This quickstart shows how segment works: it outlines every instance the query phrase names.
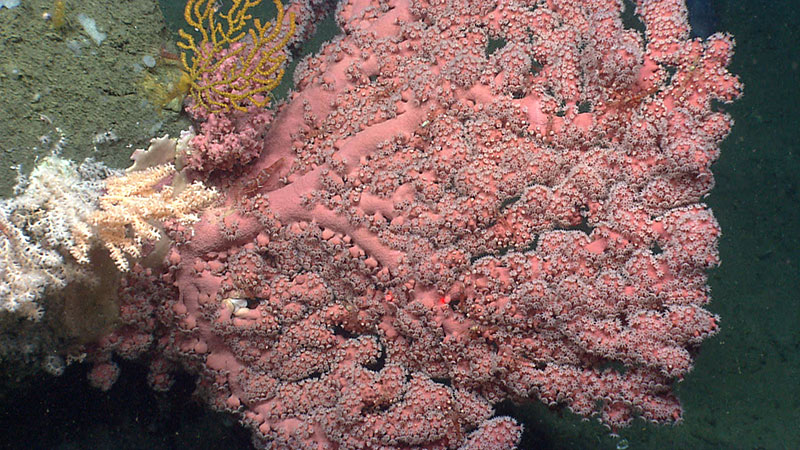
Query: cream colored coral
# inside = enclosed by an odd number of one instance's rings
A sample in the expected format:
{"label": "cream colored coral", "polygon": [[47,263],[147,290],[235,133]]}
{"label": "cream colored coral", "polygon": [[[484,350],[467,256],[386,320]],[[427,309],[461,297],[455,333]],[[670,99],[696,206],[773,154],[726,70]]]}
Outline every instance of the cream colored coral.
{"label": "cream colored coral", "polygon": [[20,175],[15,191],[19,195],[8,199],[0,199],[0,314],[4,311],[38,320],[44,312],[44,299],[47,293],[61,288],[69,282],[84,277],[81,268],[65,257],[67,253],[72,254],[78,262],[87,262],[88,242],[93,232],[87,222],[97,207],[97,201],[102,192],[103,180],[112,171],[102,164],[89,160],[77,165],[71,161],[62,159],[54,154],[43,158],[28,177]]}
{"label": "cream colored coral", "polygon": [[164,164],[143,170],[110,177],[106,181],[106,194],[99,198],[99,210],[94,213],[91,219],[96,231],[96,235],[109,251],[118,268],[122,271],[127,271],[129,267],[126,255],[136,258],[141,256],[142,244],[146,241],[156,241],[162,236],[156,223],[168,219],[173,219],[184,225],[189,225],[199,220],[198,212],[213,202],[219,195],[216,190],[208,188],[201,182],[197,181],[188,185],[176,194],[172,186],[159,184],[169,176],[176,173],[174,165]]}

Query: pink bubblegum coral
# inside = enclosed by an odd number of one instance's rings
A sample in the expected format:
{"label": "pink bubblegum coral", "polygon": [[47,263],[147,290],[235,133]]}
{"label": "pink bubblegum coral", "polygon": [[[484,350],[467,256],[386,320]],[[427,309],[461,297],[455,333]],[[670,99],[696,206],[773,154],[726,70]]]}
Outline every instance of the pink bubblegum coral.
{"label": "pink bubblegum coral", "polygon": [[264,135],[273,117],[273,112],[252,106],[249,112],[234,111],[227,113],[208,113],[197,106],[192,109],[192,116],[199,121],[198,134],[192,137],[190,142],[191,150],[185,157],[186,165],[193,170],[206,175],[216,171],[229,172],[240,170],[259,156],[264,148]]}
{"label": "pink bubblegum coral", "polygon": [[728,116],[711,108],[711,100],[732,101],[742,87],[725,69],[732,52],[732,38],[718,33],[705,41],[690,40],[682,1],[640,1],[637,9],[647,35],[622,27],[619,1],[477,2],[466,1],[349,0],[337,7],[337,21],[343,33],[300,64],[291,98],[279,107],[255,159],[242,175],[222,180],[227,189],[225,205],[209,210],[192,231],[168,223],[174,244],[163,275],[139,269],[125,285],[122,318],[126,325],[105,340],[105,349],[145,349],[158,354],[156,373],[163,372],[165,358],[198,373],[200,390],[214,407],[236,413],[255,430],[256,440],[273,448],[511,448],[521,428],[510,418],[494,418],[493,405],[505,399],[561,404],[584,416],[598,413],[609,426],[626,425],[636,414],[660,423],[680,420],[681,408],[670,387],[691,369],[691,350],[717,330],[718,318],[702,307],[709,301],[705,270],[716,265],[719,228],[709,209],[699,201],[714,185],[710,167],[732,123]]}

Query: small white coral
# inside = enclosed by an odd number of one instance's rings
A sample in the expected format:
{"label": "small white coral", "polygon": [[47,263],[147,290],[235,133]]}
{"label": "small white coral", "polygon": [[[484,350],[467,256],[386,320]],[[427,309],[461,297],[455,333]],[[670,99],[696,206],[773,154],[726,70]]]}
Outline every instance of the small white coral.
{"label": "small white coral", "polygon": [[42,308],[37,302],[50,287],[61,287],[80,271],[65,262],[62,254],[70,253],[80,262],[83,247],[87,246],[91,230],[88,224],[90,216],[97,207],[97,201],[102,191],[102,179],[111,171],[102,165],[89,160],[78,167],[72,162],[55,156],[43,158],[28,178],[21,177],[15,191],[20,194],[13,198],[0,201],[0,309],[26,315],[36,320],[42,313]]}
{"label": "small white coral", "polygon": [[52,156],[44,159],[32,172],[26,184],[24,193],[13,200],[18,212],[27,211],[23,214],[27,223],[27,233],[51,248],[64,248],[81,263],[89,262],[83,257],[88,249],[88,240],[92,233],[88,223],[92,214],[97,208],[98,199],[102,193],[103,179],[113,172],[105,166],[92,160],[87,160],[78,167],[71,161]]}
{"label": "small white coral", "polygon": [[50,285],[63,286],[65,278],[60,266],[62,261],[60,256],[56,251],[45,249],[31,241],[12,223],[8,221],[6,208],[2,208],[0,215],[0,309],[26,316],[32,319],[39,319],[43,312],[41,306],[36,302]]}

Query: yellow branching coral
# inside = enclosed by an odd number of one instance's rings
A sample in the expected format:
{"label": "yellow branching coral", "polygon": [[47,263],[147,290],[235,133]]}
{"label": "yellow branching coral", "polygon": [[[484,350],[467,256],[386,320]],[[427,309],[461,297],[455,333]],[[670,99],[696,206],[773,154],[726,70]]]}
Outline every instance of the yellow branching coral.
{"label": "yellow branching coral", "polygon": [[190,92],[198,105],[212,112],[227,111],[231,109],[246,110],[249,102],[263,108],[269,101],[269,92],[279,85],[284,73],[283,65],[286,60],[285,48],[295,29],[294,14],[289,14],[289,30],[284,29],[284,9],[280,0],[273,0],[277,10],[277,16],[274,22],[263,23],[247,12],[253,7],[260,4],[262,0],[234,0],[230,9],[225,13],[217,13],[217,0],[188,0],[184,12],[185,21],[201,35],[200,43],[196,42],[195,37],[183,30],[178,31],[183,40],[177,43],[180,48],[192,52],[190,59],[185,51],[181,55],[181,60],[191,81]]}
{"label": "yellow branching coral", "polygon": [[92,222],[97,230],[97,236],[106,247],[118,268],[122,271],[128,271],[127,255],[136,258],[140,256],[143,242],[147,240],[156,241],[161,237],[161,232],[155,223],[168,219],[173,219],[184,225],[189,225],[199,220],[198,212],[206,207],[218,197],[218,193],[213,189],[206,188],[204,184],[198,181],[188,185],[177,194],[171,185],[165,185],[157,189],[159,182],[176,171],[172,164],[163,164],[155,167],[111,177],[105,181],[106,194],[99,198],[99,209],[92,217]]}

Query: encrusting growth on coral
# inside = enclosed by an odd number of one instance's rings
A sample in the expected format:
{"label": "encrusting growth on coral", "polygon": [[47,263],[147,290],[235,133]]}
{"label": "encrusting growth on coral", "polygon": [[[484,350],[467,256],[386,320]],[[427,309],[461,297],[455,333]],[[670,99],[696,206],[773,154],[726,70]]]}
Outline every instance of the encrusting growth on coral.
{"label": "encrusting growth on coral", "polygon": [[295,29],[294,15],[290,13],[288,31],[284,27],[284,9],[280,0],[273,0],[277,10],[276,20],[265,23],[249,14],[250,9],[260,4],[262,0],[235,0],[226,13],[217,13],[217,2],[213,0],[189,0],[185,6],[184,17],[188,25],[194,28],[202,37],[197,43],[195,37],[183,30],[178,31],[183,40],[177,43],[179,48],[192,52],[190,59],[185,52],[181,54],[181,60],[191,81],[190,92],[197,105],[211,112],[229,111],[233,109],[247,111],[248,102],[261,108],[271,101],[267,94],[279,85],[284,74],[283,65],[287,58],[284,50]]}

